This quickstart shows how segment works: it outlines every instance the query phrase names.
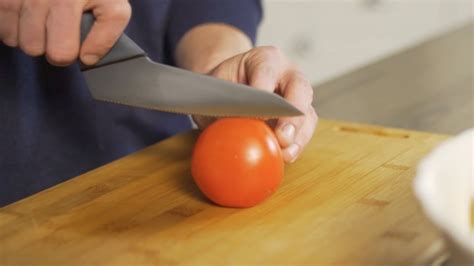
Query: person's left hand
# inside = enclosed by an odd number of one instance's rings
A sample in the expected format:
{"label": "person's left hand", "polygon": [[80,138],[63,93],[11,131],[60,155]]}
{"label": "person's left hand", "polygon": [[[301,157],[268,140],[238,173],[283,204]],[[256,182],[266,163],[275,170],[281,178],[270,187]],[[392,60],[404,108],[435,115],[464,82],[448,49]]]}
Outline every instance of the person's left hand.
{"label": "person's left hand", "polygon": [[[237,83],[243,83],[258,89],[276,93],[282,96],[289,102],[299,109],[305,115],[296,117],[283,117],[278,119],[274,128],[278,140],[282,149],[285,162],[294,162],[310,140],[314,132],[318,119],[318,117],[312,105],[313,95],[313,90],[310,84],[301,71],[285,57],[279,49],[271,46],[255,48],[226,60],[215,67],[209,74],[217,78],[226,80]],[[193,118],[197,125],[202,129],[211,123],[214,119],[207,117],[194,116]]]}

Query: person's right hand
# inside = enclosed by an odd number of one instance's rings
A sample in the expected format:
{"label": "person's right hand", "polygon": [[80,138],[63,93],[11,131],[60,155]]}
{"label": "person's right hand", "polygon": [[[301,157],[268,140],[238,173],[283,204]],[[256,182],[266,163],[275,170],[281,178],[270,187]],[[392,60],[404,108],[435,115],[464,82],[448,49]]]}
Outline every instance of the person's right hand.
{"label": "person's right hand", "polygon": [[[71,64],[79,57],[84,64],[91,65],[97,63],[111,48],[123,32],[131,16],[131,8],[127,0],[0,0],[0,41],[11,47],[18,47],[30,56],[46,55],[48,61],[53,65],[64,66]],[[94,26],[82,45],[80,43],[80,25],[82,14],[86,11],[92,11],[96,19]]]}

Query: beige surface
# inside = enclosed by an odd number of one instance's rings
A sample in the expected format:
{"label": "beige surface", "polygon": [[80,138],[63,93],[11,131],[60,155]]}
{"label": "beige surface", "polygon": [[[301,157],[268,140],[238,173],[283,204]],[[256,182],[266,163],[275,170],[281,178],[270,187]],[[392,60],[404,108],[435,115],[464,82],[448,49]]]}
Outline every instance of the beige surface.
{"label": "beige surface", "polygon": [[474,125],[474,24],[471,23],[450,33],[389,57],[379,62],[360,69],[329,82],[315,88],[315,106],[321,117],[361,122],[372,124],[450,134],[458,133]]}
{"label": "beige surface", "polygon": [[301,66],[313,84],[320,84],[348,72],[419,43],[432,37],[441,34],[466,23],[474,18],[474,0],[264,0],[264,19],[259,31],[257,41],[258,45],[271,44],[279,46],[290,58]]}
{"label": "beige surface", "polygon": [[172,138],[19,202],[0,209],[0,265],[125,265],[242,264],[265,263],[269,265],[279,263],[291,265],[306,263],[311,265],[412,265],[436,258],[440,248],[437,234],[421,215],[411,191],[411,182],[417,162],[445,136],[322,120],[314,139],[298,162],[287,166],[284,182],[274,196],[259,206],[248,209],[230,209],[217,207],[203,198],[192,181],[189,171],[189,158],[196,134],[182,135]]}

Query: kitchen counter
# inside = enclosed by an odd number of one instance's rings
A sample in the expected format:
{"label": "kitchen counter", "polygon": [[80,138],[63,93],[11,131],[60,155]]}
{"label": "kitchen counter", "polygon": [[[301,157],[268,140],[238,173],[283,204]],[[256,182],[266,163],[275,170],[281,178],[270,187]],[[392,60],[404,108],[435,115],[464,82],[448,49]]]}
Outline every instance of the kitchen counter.
{"label": "kitchen counter", "polygon": [[371,64],[315,87],[315,108],[322,117],[402,128],[449,134],[456,134],[474,125],[474,22],[464,26],[410,48],[387,57],[375,63]]}
{"label": "kitchen counter", "polygon": [[287,166],[284,181],[279,190],[263,204],[247,209],[235,209],[218,207],[205,199],[194,184],[190,174],[190,156],[197,131],[176,136],[35,195],[0,209],[0,265],[197,265],[251,264],[366,265],[423,265],[445,255],[439,235],[423,216],[412,192],[412,182],[417,164],[430,150],[447,136],[322,119],[311,143],[296,163]]}

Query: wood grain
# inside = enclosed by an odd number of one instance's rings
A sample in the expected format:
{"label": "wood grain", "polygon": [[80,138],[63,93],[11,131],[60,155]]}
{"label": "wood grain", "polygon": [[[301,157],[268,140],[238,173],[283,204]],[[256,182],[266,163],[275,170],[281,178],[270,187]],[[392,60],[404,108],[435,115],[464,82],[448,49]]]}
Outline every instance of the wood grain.
{"label": "wood grain", "polygon": [[447,136],[324,120],[319,125],[316,135],[298,162],[287,166],[284,182],[275,195],[261,205],[248,209],[234,209],[215,206],[203,197],[194,184],[190,175],[189,160],[197,132],[174,137],[28,198],[0,209],[0,265],[243,265],[274,264],[291,265],[301,264],[316,265],[415,265],[432,259],[433,243],[440,243],[438,234],[422,215],[412,193],[411,184],[418,161]]}
{"label": "wood grain", "polygon": [[448,134],[456,134],[474,125],[474,22],[448,33],[388,57],[316,87],[314,102],[315,108],[322,117],[411,129]]}

